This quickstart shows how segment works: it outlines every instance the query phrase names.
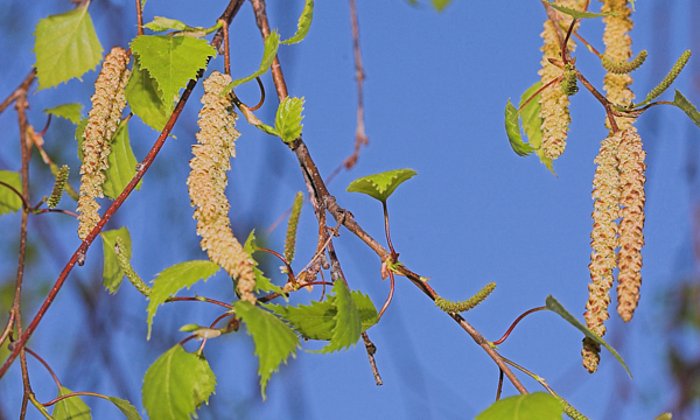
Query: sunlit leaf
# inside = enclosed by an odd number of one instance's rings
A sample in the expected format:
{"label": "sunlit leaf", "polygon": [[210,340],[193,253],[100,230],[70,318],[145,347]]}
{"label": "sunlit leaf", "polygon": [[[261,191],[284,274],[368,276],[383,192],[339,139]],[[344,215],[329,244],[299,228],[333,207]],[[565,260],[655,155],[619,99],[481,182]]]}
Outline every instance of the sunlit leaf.
{"label": "sunlit leaf", "polygon": [[350,183],[346,190],[349,192],[358,192],[369,195],[374,198],[383,202],[387,200],[400,184],[411,178],[417,174],[415,170],[407,168],[388,171],[356,179]]}
{"label": "sunlit leaf", "polygon": [[185,351],[179,343],[160,356],[148,369],[144,377],[142,392],[143,404],[150,419],[188,419],[192,418],[198,406],[208,401],[216,386],[216,377],[205,359]]}
{"label": "sunlit leaf", "polygon": [[552,395],[540,392],[514,396],[498,400],[477,416],[475,420],[562,420],[563,408],[558,400]]}
{"label": "sunlit leaf", "polygon": [[253,339],[255,346],[255,353],[259,361],[259,367],[258,371],[260,378],[261,392],[264,400],[266,397],[266,386],[273,373],[277,371],[281,363],[286,361],[290,355],[294,355],[299,343],[299,339],[292,329],[274,315],[246,301],[237,301],[234,305],[235,314],[245,323],[248,333]]}
{"label": "sunlit leaf", "polygon": [[115,245],[118,237],[121,239],[121,244],[120,251],[126,255],[127,259],[131,259],[132,254],[130,233],[126,227],[122,227],[118,229],[105,231],[100,233],[103,243],[104,266],[103,267],[103,286],[112,294],[117,292],[121,284],[125,274],[120,268],[115,251]]}
{"label": "sunlit leaf", "polygon": [[109,397],[109,400],[120,410],[127,420],[141,420],[141,416],[135,407],[127,400],[114,397]]}
{"label": "sunlit leaf", "polygon": [[194,26],[190,26],[178,20],[160,16],[156,16],[151,22],[144,24],[144,28],[148,29],[154,32],[162,32],[170,30],[177,31],[173,35],[177,36],[182,35],[200,37],[215,31],[220,28],[220,23],[208,28]]}
{"label": "sunlit leaf", "polygon": [[16,191],[11,190],[7,185],[0,184],[0,215],[17,211],[22,208],[22,199],[15,193],[17,192],[22,193],[22,189],[20,175],[18,172],[0,170],[0,182],[7,184],[15,189]]}
{"label": "sunlit leaf", "polygon": [[335,280],[333,290],[335,294],[335,304],[337,312],[335,318],[335,324],[329,344],[324,347],[320,352],[327,353],[340,350],[354,345],[358,340],[362,331],[361,319],[360,314],[353,300],[350,291],[343,279]]}
{"label": "sunlit leaf", "polygon": [[[52,416],[55,420],[88,420],[92,419],[90,407],[78,396],[70,397],[57,402],[53,411]],[[61,387],[60,395],[64,395],[72,393],[72,391],[65,387]]]}
{"label": "sunlit leaf", "polygon": [[227,88],[234,88],[239,85],[248,82],[265,73],[271,66],[276,56],[280,41],[280,36],[278,32],[272,31],[267,37],[264,42],[264,49],[263,54],[259,68],[249,76],[234,80]]}
{"label": "sunlit leaf", "polygon": [[83,105],[79,103],[67,103],[43,110],[44,113],[58,117],[63,118],[75,124],[79,124],[82,118],[82,113]]}
{"label": "sunlit leaf", "polygon": [[217,272],[219,268],[216,264],[208,260],[194,260],[176,264],[160,272],[153,281],[152,289],[149,297],[149,301],[147,309],[148,339],[150,339],[153,319],[159,306],[163,303],[171,296],[175,294],[181,289],[185,287],[189,288],[195,283],[201,280],[206,280]]}
{"label": "sunlit leaf", "polygon": [[696,107],[684,96],[682,95],[680,91],[676,90],[674,99],[673,104],[685,112],[692,121],[696,125],[700,128],[700,113]]}
{"label": "sunlit leaf", "polygon": [[526,156],[532,153],[535,149],[529,144],[524,142],[522,138],[519,120],[518,110],[513,105],[509,99],[506,105],[505,112],[505,128],[511,146],[515,153],[521,156]]}
{"label": "sunlit leaf", "polygon": [[602,17],[607,16],[614,13],[595,13],[584,11],[582,11],[563,6],[550,2],[549,5],[555,9],[563,13],[573,17],[577,19],[592,18]]}
{"label": "sunlit leaf", "polygon": [[146,70],[140,68],[137,59],[125,91],[127,101],[132,112],[136,115],[146,124],[155,130],[159,132],[163,129],[174,107],[174,101],[170,101],[164,102],[160,96],[156,81],[152,78]]}
{"label": "sunlit leaf", "polygon": [[304,7],[300,16],[298,20],[296,33],[288,39],[281,42],[282,44],[286,44],[288,45],[298,43],[304,39],[308,33],[313,19],[314,0],[305,0]]}
{"label": "sunlit leaf", "polygon": [[615,349],[611,346],[602,338],[593,332],[581,323],[562,306],[554,297],[550,295],[546,299],[546,308],[556,313],[580,331],[587,337],[606,348],[618,361],[623,367],[629,376],[632,377],[631,372],[623,359]]}
{"label": "sunlit leaf", "polygon": [[[104,193],[108,198],[116,199],[135,175],[136,169],[137,161],[131,147],[128,128],[128,121],[123,121],[117,129],[112,140],[110,154],[108,158],[109,164],[104,185],[103,184]],[[140,189],[141,183],[136,185],[136,189]]]}
{"label": "sunlit leaf", "polygon": [[276,131],[282,140],[287,143],[293,142],[293,141],[301,136],[303,125],[301,124],[303,117],[304,98],[286,97],[281,102],[277,110],[275,121],[275,127]]}
{"label": "sunlit leaf", "polygon": [[265,276],[262,270],[258,266],[258,262],[253,255],[257,248],[256,241],[255,232],[253,229],[249,234],[243,246],[244,251],[250,255],[254,263],[253,269],[256,281],[255,292],[263,291],[266,292],[273,292],[283,294],[283,289],[279,286],[272,283],[271,279]]}
{"label": "sunlit leaf", "polygon": [[52,87],[76,77],[80,77],[88,71],[94,69],[101,60],[103,50],[97,36],[86,4],[63,14],[53,15],[40,20],[36,27],[34,49],[36,56],[36,66],[40,89]]}

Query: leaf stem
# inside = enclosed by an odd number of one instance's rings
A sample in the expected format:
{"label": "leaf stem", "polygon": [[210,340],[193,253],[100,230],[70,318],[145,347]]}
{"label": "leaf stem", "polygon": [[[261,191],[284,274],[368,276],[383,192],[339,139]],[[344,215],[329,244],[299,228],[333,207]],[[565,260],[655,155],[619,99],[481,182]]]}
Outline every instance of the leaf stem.
{"label": "leaf stem", "polygon": [[533,308],[526,311],[516,318],[501,338],[493,342],[494,345],[499,345],[505,341],[510,335],[519,322],[529,315],[533,313],[548,309],[544,306]]}
{"label": "leaf stem", "polygon": [[391,239],[389,219],[388,208],[386,200],[382,201],[384,219],[385,235],[387,240],[387,244],[391,253],[391,263],[395,263],[398,256],[393,246]]}

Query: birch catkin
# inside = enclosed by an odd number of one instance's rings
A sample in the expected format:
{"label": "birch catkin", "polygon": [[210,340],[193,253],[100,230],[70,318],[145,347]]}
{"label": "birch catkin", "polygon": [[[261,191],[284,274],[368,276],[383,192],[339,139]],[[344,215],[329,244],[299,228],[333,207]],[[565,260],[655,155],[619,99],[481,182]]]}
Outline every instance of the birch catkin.
{"label": "birch catkin", "polygon": [[103,186],[106,177],[105,172],[109,167],[108,158],[111,150],[110,146],[112,137],[117,129],[123,111],[126,105],[125,89],[130,73],[127,67],[129,56],[125,50],[119,47],[114,47],[104,59],[102,69],[95,83],[95,91],[91,99],[92,105],[83,137],[83,160],[80,172],[81,180],[78,203],[79,222],[78,233],[80,239],[85,239],[99,221],[99,205],[95,199],[103,196]]}
{"label": "birch catkin", "polygon": [[[542,119],[541,131],[543,136],[541,148],[545,157],[553,160],[558,158],[563,152],[566,146],[567,133],[570,122],[569,105],[569,100],[567,92],[563,91],[559,84],[555,83],[542,91],[540,99],[540,115]],[[558,25],[551,19],[546,20],[541,35],[543,42],[541,49],[542,53],[541,68],[538,73],[543,85],[563,76],[563,68],[552,63],[549,59],[564,63],[561,56],[562,50],[561,45],[566,33],[557,27],[568,27],[571,23],[571,17],[550,8],[551,17],[557,17]],[[558,0],[555,4],[581,11],[584,1],[580,0]],[[574,42],[570,39],[567,45],[567,51],[572,52],[575,48]]]}
{"label": "birch catkin", "polygon": [[[595,160],[597,167],[594,175],[592,196],[594,200],[593,221],[593,226],[591,234],[591,259],[589,267],[591,281],[589,285],[589,295],[584,316],[589,329],[599,336],[603,336],[606,331],[604,323],[609,317],[608,308],[610,301],[609,293],[613,283],[613,271],[616,265],[616,257],[615,252],[618,245],[618,229],[617,220],[620,216],[620,175],[618,169],[618,150],[621,142],[622,132],[617,132],[604,140],[601,144],[599,153]],[[588,339],[584,339],[583,358],[586,369],[593,373],[597,369],[600,346]]]}
{"label": "birch catkin", "polygon": [[201,248],[206,251],[210,259],[221,267],[236,280],[236,289],[241,299],[255,304],[254,290],[255,286],[254,263],[233,234],[228,216],[230,205],[225,193],[227,182],[227,171],[231,168],[230,159],[235,156],[235,141],[240,135],[235,126],[237,115],[233,110],[230,96],[221,94],[231,81],[231,77],[214,71],[203,83],[204,93],[201,101],[203,106],[199,113],[198,124],[200,129],[196,136],[198,143],[191,148],[194,156],[190,162],[191,169],[187,182],[191,202],[195,209],[193,216],[197,223],[197,232],[201,239]]}
{"label": "birch catkin", "polygon": [[[605,26],[603,37],[605,48],[604,57],[609,61],[621,63],[627,62],[632,56],[630,31],[634,25],[630,17],[631,11],[628,5],[628,0],[602,0],[602,6],[601,11],[608,14],[603,19]],[[629,87],[632,82],[632,77],[628,74],[608,71],[604,78],[604,87],[608,100],[615,104],[624,106],[632,103],[634,95]],[[616,118],[616,122],[619,128],[623,130],[631,126],[634,120],[630,118]],[[606,124],[610,128],[609,123],[606,119]]]}
{"label": "birch catkin", "polygon": [[631,128],[623,132],[618,154],[620,167],[622,218],[619,229],[620,237],[620,247],[618,257],[619,272],[618,277],[617,297],[618,303],[617,312],[624,321],[630,321],[637,306],[641,281],[642,256],[641,251],[644,244],[643,230],[645,218],[644,210],[645,198],[644,186],[645,182],[645,154],[640,136],[635,129]]}

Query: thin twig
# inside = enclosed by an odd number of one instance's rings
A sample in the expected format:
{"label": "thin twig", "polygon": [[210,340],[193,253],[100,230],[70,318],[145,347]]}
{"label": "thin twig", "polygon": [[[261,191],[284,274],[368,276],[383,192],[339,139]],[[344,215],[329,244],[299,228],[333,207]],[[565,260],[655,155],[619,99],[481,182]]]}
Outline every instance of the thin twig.
{"label": "thin twig", "polygon": [[358,162],[361,147],[369,143],[365,128],[364,107],[364,91],[363,93],[364,81],[366,76],[363,65],[360,44],[359,24],[357,11],[356,0],[349,0],[352,34],[356,84],[357,88],[357,117],[354,148],[353,153],[343,161],[344,168],[348,170],[352,168]]}
{"label": "thin twig", "polygon": [[504,342],[510,335],[519,322],[527,316],[533,313],[547,309],[545,306],[533,308],[523,313],[516,318],[501,338],[493,342],[494,345],[498,345]]}
{"label": "thin twig", "polygon": [[17,88],[4,100],[0,104],[0,114],[9,106],[16,101],[19,96],[22,92],[27,92],[36,77],[36,69],[32,68],[28,75],[23,80]]}
{"label": "thin twig", "polygon": [[191,296],[187,297],[171,297],[165,300],[165,302],[172,302],[193,301],[204,302],[214,304],[225,308],[229,310],[233,308],[232,305],[214,299],[198,296]]}
{"label": "thin twig", "polygon": [[54,381],[60,392],[62,385],[58,377],[48,363],[41,357],[35,352],[28,347],[25,347],[25,351],[29,354],[33,356],[37,361],[43,365],[50,375]]}
{"label": "thin twig", "polygon": [[[114,215],[138,184],[150,167],[169,136],[198,80],[204,74],[201,70],[195,79],[190,81],[182,94],[169,119],[151,149],[138,166],[138,170],[122,192],[106,211],[96,226],[83,241],[73,254],[63,269],[34,317],[23,334],[19,338],[14,349],[0,368],[0,378],[2,378],[17,357],[19,353],[36,329],[59,292],[70,273],[78,261],[84,259],[85,253],[107,223]],[[231,0],[220,18],[229,21],[236,15],[244,0]],[[220,29],[212,40],[212,44],[216,49],[222,41]]]}
{"label": "thin twig", "polygon": [[137,21],[137,35],[140,35],[139,36],[144,34],[143,23],[143,9],[141,0],[135,0],[136,11]]}
{"label": "thin twig", "polygon": [[375,358],[375,354],[377,350],[376,346],[371,340],[366,332],[364,332],[361,334],[365,346],[368,359],[376,385],[379,386],[383,385],[383,381],[380,373],[377,366]]}
{"label": "thin twig", "polygon": [[499,368],[499,377],[497,387],[496,397],[495,399],[497,402],[500,398],[502,393],[503,387],[504,378],[504,374],[503,370]]}
{"label": "thin twig", "polygon": [[377,323],[380,320],[392,301],[395,289],[395,278],[393,273],[391,270],[388,272],[390,280],[390,287],[388,295],[382,307],[377,316]]}

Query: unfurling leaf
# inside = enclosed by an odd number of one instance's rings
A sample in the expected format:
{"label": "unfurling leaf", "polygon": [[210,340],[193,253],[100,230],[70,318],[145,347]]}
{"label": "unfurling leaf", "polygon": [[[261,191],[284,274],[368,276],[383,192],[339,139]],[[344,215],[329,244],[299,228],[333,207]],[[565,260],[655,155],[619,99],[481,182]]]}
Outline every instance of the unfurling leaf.
{"label": "unfurling leaf", "polygon": [[406,168],[388,171],[371,175],[356,179],[350,183],[346,190],[349,192],[359,192],[370,196],[380,201],[385,202],[389,198],[399,185],[417,174],[415,170]]}
{"label": "unfurling leaf", "polygon": [[82,118],[82,114],[83,104],[77,103],[66,103],[50,108],[46,109],[45,108],[43,112],[47,114],[66,119],[74,124],[79,124]]}
{"label": "unfurling leaf", "polygon": [[[92,419],[90,407],[78,396],[61,399],[56,405],[51,416],[56,420],[88,420]],[[74,392],[65,387],[61,387],[60,391],[60,395],[65,395]]]}
{"label": "unfurling leaf", "polygon": [[680,91],[676,90],[674,99],[673,104],[685,112],[692,121],[696,125],[700,128],[700,113],[696,107],[686,98],[682,95]]}
{"label": "unfurling leaf", "polygon": [[[17,211],[22,208],[22,200],[17,194],[18,191],[21,195],[22,189],[20,175],[18,172],[0,170],[0,215]],[[14,188],[14,191],[8,187],[8,185]]]}
{"label": "unfurling leaf", "polygon": [[280,36],[278,32],[272,31],[267,37],[264,42],[264,49],[263,54],[259,68],[249,76],[239,79],[234,80],[227,88],[234,88],[239,85],[248,82],[265,73],[271,66],[276,56],[280,41]]}
{"label": "unfurling leaf", "polygon": [[149,296],[149,303],[147,308],[148,318],[147,316],[148,331],[147,338],[150,339],[153,319],[159,306],[163,303],[171,296],[175,294],[181,289],[185,287],[189,288],[195,283],[201,280],[206,280],[217,272],[219,268],[216,264],[208,260],[193,260],[176,264],[160,272],[153,281],[151,292]]}
{"label": "unfurling leaf", "polygon": [[618,361],[623,367],[629,376],[632,377],[631,372],[623,359],[618,352],[603,339],[581,323],[562,306],[554,297],[550,295],[546,299],[546,308],[551,311],[556,313],[584,334],[588,338],[605,347]]}
{"label": "unfurling leaf", "polygon": [[309,31],[312,22],[313,16],[314,4],[314,0],[305,0],[304,7],[300,16],[298,20],[296,33],[288,39],[281,42],[283,44],[289,45],[301,42],[305,38]]}
{"label": "unfurling leaf", "polygon": [[612,14],[610,13],[595,13],[583,11],[578,10],[563,6],[550,2],[548,5],[561,12],[577,19],[602,17],[607,16]]}
{"label": "unfurling leaf", "polygon": [[103,49],[98,39],[86,4],[63,14],[53,15],[40,20],[36,27],[35,34],[35,47],[37,75],[40,89],[44,89],[56,86],[73,78],[78,78],[88,71],[94,69],[101,60]]}
{"label": "unfurling leaf", "polygon": [[114,230],[103,231],[100,235],[103,241],[103,253],[104,257],[103,276],[103,286],[112,294],[117,293],[125,274],[118,262],[118,258],[115,252],[115,246],[119,237],[121,245],[120,251],[126,258],[130,259],[132,255],[130,233],[126,227],[122,227]]}
{"label": "unfurling leaf", "polygon": [[292,329],[274,315],[246,301],[237,301],[234,305],[235,314],[245,323],[248,333],[253,339],[255,346],[255,353],[259,361],[259,367],[258,371],[260,378],[261,392],[264,400],[266,397],[266,386],[273,373],[277,371],[280,365],[287,360],[290,355],[294,356],[296,350],[299,344],[299,339]]}
{"label": "unfurling leaf", "polygon": [[160,98],[164,103],[169,104],[176,100],[180,89],[185,88],[189,81],[196,78],[198,71],[206,66],[208,59],[217,53],[205,40],[189,37],[175,37],[151,35],[142,35],[135,38],[130,44],[133,53],[138,57],[140,68],[146,70],[151,77],[157,82],[157,89]]}
{"label": "unfurling leaf", "polygon": [[476,420],[521,420],[530,419],[534,420],[557,419],[562,419],[563,408],[557,398],[551,395],[541,392],[537,392],[529,394],[514,396],[502,399],[497,401],[484,411],[477,415]]}
{"label": "unfurling leaf", "polygon": [[281,102],[277,110],[275,121],[275,131],[285,143],[290,143],[301,136],[303,125],[301,124],[303,117],[302,113],[304,104],[304,98],[286,97]]}
{"label": "unfurling leaf", "polygon": [[[535,150],[532,145],[524,142],[522,138],[518,115],[518,110],[513,105],[509,99],[505,109],[505,129],[512,149],[520,156],[526,156],[530,154]],[[541,138],[541,132],[540,134],[540,140]]]}
{"label": "unfurling leaf", "polygon": [[208,401],[216,386],[216,377],[205,359],[194,354],[186,352],[181,345],[177,344],[158,358],[148,369],[144,377],[142,391],[143,404],[148,414],[151,419],[188,419],[192,418],[198,406]]}
{"label": "unfurling leaf", "polygon": [[177,31],[171,35],[180,36],[188,36],[201,37],[215,31],[220,28],[220,23],[208,28],[200,27],[192,27],[178,20],[160,16],[156,16],[152,21],[144,25],[144,28],[148,29],[154,32],[162,32],[170,30]]}

